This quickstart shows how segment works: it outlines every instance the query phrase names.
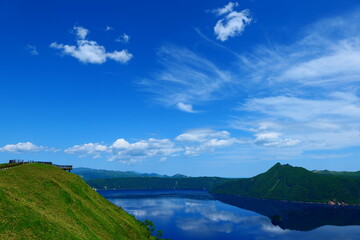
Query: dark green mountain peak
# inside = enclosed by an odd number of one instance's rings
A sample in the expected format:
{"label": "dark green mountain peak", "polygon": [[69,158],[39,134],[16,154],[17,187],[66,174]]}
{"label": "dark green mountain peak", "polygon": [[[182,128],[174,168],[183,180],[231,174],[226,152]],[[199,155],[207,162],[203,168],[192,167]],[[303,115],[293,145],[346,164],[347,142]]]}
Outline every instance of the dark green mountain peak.
{"label": "dark green mountain peak", "polygon": [[267,171],[264,173],[269,173],[279,171],[285,171],[292,168],[296,168],[294,167],[289,164],[282,164],[278,162]]}
{"label": "dark green mountain peak", "polygon": [[241,179],[234,181],[225,183],[214,188],[211,192],[217,194],[226,194],[258,198],[273,199],[307,202],[337,203],[360,204],[360,177],[348,177],[338,174],[318,174],[301,167],[294,167],[288,164],[283,164],[277,163],[266,172],[247,179]]}

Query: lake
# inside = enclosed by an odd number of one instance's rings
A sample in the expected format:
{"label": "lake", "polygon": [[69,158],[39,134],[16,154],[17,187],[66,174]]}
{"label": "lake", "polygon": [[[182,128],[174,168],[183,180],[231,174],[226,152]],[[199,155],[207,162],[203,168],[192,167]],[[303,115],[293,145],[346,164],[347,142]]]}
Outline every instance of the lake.
{"label": "lake", "polygon": [[120,207],[140,220],[148,219],[154,223],[157,230],[162,230],[164,237],[174,240],[234,240],[239,239],[253,240],[286,239],[317,240],[321,239],[332,240],[351,240],[360,239],[360,207],[336,206],[331,207],[327,205],[292,203],[280,201],[221,196],[213,196],[204,191],[183,191],[179,190],[169,191],[122,191],[108,190],[98,192],[114,204]]}

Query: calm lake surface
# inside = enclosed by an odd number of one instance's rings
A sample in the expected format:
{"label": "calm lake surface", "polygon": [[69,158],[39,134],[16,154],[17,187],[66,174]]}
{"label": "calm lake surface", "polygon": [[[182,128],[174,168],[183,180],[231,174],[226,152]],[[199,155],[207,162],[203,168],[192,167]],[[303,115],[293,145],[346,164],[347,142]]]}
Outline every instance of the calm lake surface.
{"label": "calm lake surface", "polygon": [[98,192],[116,205],[122,208],[140,220],[147,219],[155,223],[156,230],[162,230],[165,238],[169,238],[173,240],[200,240],[204,239],[211,240],[249,240],[254,239],[258,240],[279,239],[319,240],[323,239],[330,240],[351,240],[360,239],[360,207],[330,207],[326,205],[290,203],[271,200],[261,200],[220,196],[213,196],[204,191],[116,191],[108,190]]}

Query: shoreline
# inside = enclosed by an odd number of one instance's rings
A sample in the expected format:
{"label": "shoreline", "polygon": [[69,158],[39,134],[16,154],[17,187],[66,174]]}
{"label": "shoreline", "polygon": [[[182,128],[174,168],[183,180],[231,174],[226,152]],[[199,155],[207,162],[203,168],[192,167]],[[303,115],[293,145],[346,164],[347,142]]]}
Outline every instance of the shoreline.
{"label": "shoreline", "polygon": [[[134,193],[138,191],[145,193],[143,192],[154,193],[150,195],[165,195],[169,194],[169,192],[180,192],[184,193],[188,192],[205,192],[212,196],[217,200],[216,195],[222,196],[235,197],[246,199],[251,199],[267,201],[275,201],[287,203],[302,204],[320,205],[324,206],[335,207],[360,207],[360,204],[359,204],[337,203],[333,201],[331,203],[321,202],[315,202],[297,201],[282,199],[260,198],[251,197],[247,196],[243,196],[227,194],[220,194],[212,193],[209,191],[201,189],[96,189],[96,191],[114,191],[127,192],[129,193],[134,192]],[[161,192],[165,193],[161,194]]]}
{"label": "shoreline", "polygon": [[246,199],[250,199],[266,201],[275,201],[287,203],[302,204],[320,205],[324,206],[333,207],[360,207],[360,204],[355,204],[341,203],[343,204],[336,203],[334,202],[333,204],[322,202],[313,202],[297,201],[282,199],[277,199],[263,198],[259,198],[244,196],[235,195],[227,194],[215,194],[208,192],[212,195],[216,197],[216,195],[221,196],[234,197]]}

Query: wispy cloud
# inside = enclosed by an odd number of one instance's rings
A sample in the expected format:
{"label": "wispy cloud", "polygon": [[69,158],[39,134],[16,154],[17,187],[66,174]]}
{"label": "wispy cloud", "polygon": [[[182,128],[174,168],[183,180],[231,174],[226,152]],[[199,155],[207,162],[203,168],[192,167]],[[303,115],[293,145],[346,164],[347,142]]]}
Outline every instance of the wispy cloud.
{"label": "wispy cloud", "polygon": [[280,138],[281,134],[276,132],[261,132],[263,133],[258,133],[254,136],[256,136],[254,143],[261,146],[270,147],[284,147],[293,146],[299,144],[300,142],[299,140],[286,138]]}
{"label": "wispy cloud", "polygon": [[218,138],[223,139],[227,139],[230,137],[230,133],[227,131],[219,131],[211,129],[206,128],[202,128],[200,129],[192,129],[185,132],[176,137],[177,142],[178,141],[189,142],[205,142],[212,139],[216,139]]}
{"label": "wispy cloud", "polygon": [[198,155],[204,153],[214,152],[216,149],[221,148],[229,147],[237,143],[241,143],[240,139],[232,138],[230,137],[230,133],[227,131],[220,131],[212,129],[205,128],[203,129],[191,129],[186,132],[181,134],[175,138],[175,140],[186,143],[184,147],[185,151],[184,150],[184,155]]}
{"label": "wispy cloud", "polygon": [[248,73],[248,77],[256,81],[286,84],[284,83],[298,84],[302,86],[323,87],[342,87],[348,87],[350,83],[358,82],[360,78],[360,68],[358,67],[360,63],[360,12],[356,12],[343,17],[335,17],[321,20],[305,28],[302,33],[302,37],[293,43],[288,45],[283,45],[274,43],[271,47],[265,46],[261,46],[253,53],[247,56],[242,56],[240,64],[243,70]]}
{"label": "wispy cloud", "polygon": [[345,16],[322,19],[306,27],[301,33],[296,41],[287,45],[273,43],[269,46],[260,46],[250,54],[239,57],[240,74],[247,78],[251,95],[242,102],[238,108],[239,117],[229,122],[231,126],[241,130],[252,138],[253,147],[266,147],[267,149],[286,148],[290,151],[294,151],[298,155],[305,151],[312,150],[336,150],[360,145],[360,100],[358,96],[360,73],[360,11]]}
{"label": "wispy cloud", "polygon": [[235,56],[239,58],[243,57],[238,53],[230,49],[214,40],[213,40],[208,37],[197,28],[194,28],[194,29],[199,36],[208,42],[212,44],[213,44],[213,45],[225,50]]}
{"label": "wispy cloud", "polygon": [[39,52],[36,46],[30,45],[29,44],[24,48],[29,51],[30,54],[36,56],[34,55],[39,55]]}
{"label": "wispy cloud", "polygon": [[123,64],[129,62],[134,56],[125,49],[120,51],[107,52],[104,46],[100,45],[95,41],[87,40],[86,38],[89,33],[88,30],[80,26],[74,26],[74,32],[77,37],[76,45],[59,44],[56,42],[51,43],[49,47],[61,50],[62,54],[71,56],[77,59],[81,62],[85,63],[100,64],[105,63],[109,59],[110,59]]}
{"label": "wispy cloud", "polygon": [[[249,96],[239,103],[237,118],[231,122],[231,127],[240,130],[246,136],[246,140],[232,137],[229,131],[220,131],[209,129],[193,129],[185,132],[173,139],[152,139],[140,140],[132,143],[120,138],[115,145],[108,145],[106,154],[109,159],[125,162],[137,162],[143,159],[155,158],[162,159],[175,156],[199,155],[225,148],[238,158],[242,153],[243,159],[255,161],[262,159],[289,159],[298,157],[306,151],[317,150],[335,150],[360,145],[360,99],[358,95],[360,70],[360,13],[354,13],[347,16],[321,20],[305,28],[298,40],[286,45],[273,43],[273,46],[259,46],[251,54],[243,55],[236,54],[239,68],[222,69],[214,62],[186,48],[168,45],[159,49],[158,58],[161,68],[150,77],[143,79],[139,82],[144,88],[153,93],[158,103],[186,112],[193,113],[198,112],[199,105],[230,95],[244,85],[237,79],[246,80],[246,88],[241,91]],[[213,12],[223,16],[232,12],[239,4],[233,3]]]}
{"label": "wispy cloud", "polygon": [[145,89],[155,94],[157,101],[165,105],[175,107],[180,110],[193,113],[197,111],[193,109],[193,105],[217,99],[232,93],[231,85],[236,84],[229,72],[220,68],[212,62],[185,48],[170,46],[163,46],[158,52],[159,61],[163,69],[154,74],[151,78],[143,79],[139,82]]}
{"label": "wispy cloud", "polygon": [[211,139],[207,141],[197,145],[188,145],[184,147],[185,150],[184,155],[195,156],[197,156],[204,153],[209,153],[214,152],[218,149],[220,148],[224,148],[232,146],[236,143],[240,143],[239,142],[238,140],[234,138],[229,138],[231,139]]}
{"label": "wispy cloud", "polygon": [[[360,145],[360,98],[353,93],[333,92],[327,98],[315,99],[307,99],[303,98],[282,96],[250,99],[240,106],[239,110],[243,112],[249,112],[251,117],[256,116],[256,120],[250,120],[246,121],[242,120],[232,121],[233,127],[253,133],[256,138],[255,143],[264,146],[288,146],[297,145],[298,149],[308,150],[335,149]],[[280,138],[281,135],[285,136]]]}
{"label": "wispy cloud", "polygon": [[130,39],[130,36],[128,34],[124,33],[114,41],[124,43],[126,44],[129,43]]}
{"label": "wispy cloud", "polygon": [[112,27],[107,25],[104,30],[107,31],[112,31],[115,29]]}
{"label": "wispy cloud", "polygon": [[247,25],[251,23],[252,20],[250,12],[248,9],[243,10],[239,12],[233,9],[240,5],[236,2],[231,2],[222,8],[216,9],[212,11],[218,16],[223,16],[216,24],[214,28],[214,31],[216,35],[218,40],[225,41],[232,37],[236,36],[241,35]]}
{"label": "wispy cloud", "polygon": [[319,99],[319,100],[294,97],[280,96],[263,98],[261,99],[250,99],[238,109],[260,112],[267,115],[299,121],[312,121],[321,118],[332,118],[336,117],[351,118],[360,118],[360,112],[359,99],[354,93],[337,92],[333,92],[325,99]]}

